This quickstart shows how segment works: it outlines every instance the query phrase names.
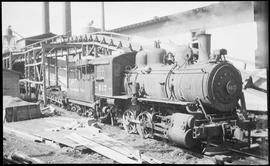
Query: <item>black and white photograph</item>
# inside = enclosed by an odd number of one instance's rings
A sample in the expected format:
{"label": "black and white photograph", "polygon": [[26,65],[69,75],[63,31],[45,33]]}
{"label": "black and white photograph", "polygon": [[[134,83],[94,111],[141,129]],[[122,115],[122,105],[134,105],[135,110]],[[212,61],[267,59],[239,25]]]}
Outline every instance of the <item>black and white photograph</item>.
{"label": "black and white photograph", "polygon": [[62,1],[57,2],[49,1],[5,1],[1,3],[2,17],[2,70],[3,164],[173,164],[184,165],[188,164],[201,165],[269,165],[268,121],[269,27],[268,28],[269,5],[268,1],[95,1]]}

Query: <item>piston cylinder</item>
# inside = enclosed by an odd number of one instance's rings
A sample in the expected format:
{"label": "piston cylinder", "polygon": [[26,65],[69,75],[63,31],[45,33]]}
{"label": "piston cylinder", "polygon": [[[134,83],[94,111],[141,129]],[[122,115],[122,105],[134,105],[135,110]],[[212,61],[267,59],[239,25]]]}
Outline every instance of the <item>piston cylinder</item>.
{"label": "piston cylinder", "polygon": [[194,124],[194,120],[195,120],[193,115],[184,114],[180,113],[176,113],[171,115],[171,124],[168,130],[167,135],[169,140],[176,143],[181,146],[188,147],[186,148],[191,148],[195,146],[196,144],[196,140],[193,139],[192,134],[192,129]]}

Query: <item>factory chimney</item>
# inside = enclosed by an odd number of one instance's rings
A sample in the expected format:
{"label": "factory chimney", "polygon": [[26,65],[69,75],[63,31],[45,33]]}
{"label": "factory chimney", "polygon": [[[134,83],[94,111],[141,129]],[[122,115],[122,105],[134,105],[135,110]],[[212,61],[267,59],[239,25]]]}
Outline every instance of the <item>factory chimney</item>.
{"label": "factory chimney", "polygon": [[104,31],[105,31],[105,21],[104,8],[104,2],[101,2],[101,11],[102,21],[102,25],[101,30]]}
{"label": "factory chimney", "polygon": [[43,30],[44,35],[45,34],[50,32],[50,28],[49,15],[49,2],[43,2],[43,8],[42,6],[43,13],[42,11],[43,17],[43,28],[42,26]]}
{"label": "factory chimney", "polygon": [[72,35],[71,26],[71,6],[70,2],[64,2],[64,35],[70,36]]}

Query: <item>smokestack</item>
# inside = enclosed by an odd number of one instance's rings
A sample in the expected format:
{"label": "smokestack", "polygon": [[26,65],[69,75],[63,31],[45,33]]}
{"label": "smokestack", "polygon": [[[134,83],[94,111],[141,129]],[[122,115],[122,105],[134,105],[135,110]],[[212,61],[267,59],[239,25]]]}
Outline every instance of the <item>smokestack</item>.
{"label": "smokestack", "polygon": [[49,2],[43,2],[43,8],[42,6],[43,12],[42,11],[43,17],[43,33],[45,34],[50,32],[50,28],[49,15]]}
{"label": "smokestack", "polygon": [[72,35],[71,28],[71,6],[70,2],[64,2],[64,35],[70,36]]}
{"label": "smokestack", "polygon": [[101,9],[102,21],[102,25],[101,30],[104,31],[105,31],[105,20],[104,7],[104,2],[101,2]]}
{"label": "smokestack", "polygon": [[209,60],[209,58],[211,51],[211,35],[209,34],[200,34],[197,36],[199,48],[199,53],[198,62],[204,62]]}

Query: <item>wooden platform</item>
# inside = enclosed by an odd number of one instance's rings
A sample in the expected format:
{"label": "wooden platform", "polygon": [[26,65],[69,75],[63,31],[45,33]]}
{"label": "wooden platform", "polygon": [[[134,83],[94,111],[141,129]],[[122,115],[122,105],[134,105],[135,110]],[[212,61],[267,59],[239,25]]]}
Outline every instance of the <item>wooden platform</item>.
{"label": "wooden platform", "polygon": [[[52,128],[61,127],[65,124],[71,123],[75,121],[74,120],[67,118],[53,117],[49,117],[47,118],[35,119],[23,121],[9,123],[5,123],[3,126],[5,133],[5,128],[7,129],[11,129],[17,131],[18,131],[39,137],[40,137],[60,143],[73,147],[80,146],[79,144],[64,137],[66,135],[77,131],[73,130],[67,130],[53,131],[51,130]],[[51,123],[53,121],[56,123]]]}
{"label": "wooden platform", "polygon": [[[163,163],[163,162],[149,156],[140,153],[140,151],[120,141],[116,140],[109,136],[105,133],[100,133],[100,130],[97,128],[88,126],[87,123],[87,118],[77,119],[62,117],[49,117],[47,118],[35,119],[23,121],[9,123],[5,123],[3,127],[4,131],[8,133],[12,133],[18,136],[35,141],[45,142],[50,145],[56,146],[58,148],[64,145],[72,148],[79,149],[83,146],[83,149],[90,149],[119,163]],[[78,121],[83,123],[87,125],[81,128],[76,128],[76,130],[70,129],[72,125],[73,126],[79,126]]]}

